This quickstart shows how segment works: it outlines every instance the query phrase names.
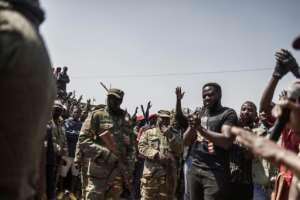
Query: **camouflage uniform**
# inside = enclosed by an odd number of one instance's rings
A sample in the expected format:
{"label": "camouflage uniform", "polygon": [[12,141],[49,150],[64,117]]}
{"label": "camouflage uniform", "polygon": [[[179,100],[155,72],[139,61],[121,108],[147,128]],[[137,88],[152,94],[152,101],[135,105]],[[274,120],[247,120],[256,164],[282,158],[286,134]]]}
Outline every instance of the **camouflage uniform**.
{"label": "camouflage uniform", "polygon": [[76,149],[74,162],[76,166],[76,167],[80,169],[81,183],[82,199],[85,199],[86,193],[86,188],[88,184],[88,179],[87,175],[88,169],[88,165],[89,161],[88,158],[86,158],[82,152],[79,147],[79,141],[76,146]]}
{"label": "camouflage uniform", "polygon": [[[107,107],[101,108],[90,113],[83,125],[79,138],[79,147],[84,156],[89,159],[88,172],[88,184],[86,188],[86,199],[99,200],[120,199],[120,196],[123,190],[123,186],[130,187],[132,177],[131,177],[134,165],[134,160],[135,156],[133,131],[130,122],[130,116],[124,111],[122,109],[118,115],[114,115],[110,114]],[[108,130],[112,135],[112,137],[116,144],[116,152],[113,153],[107,146],[104,140],[98,135]],[[114,92],[118,95],[122,91],[115,89],[110,89],[109,93]],[[129,136],[129,145],[124,142],[125,136]]]}
{"label": "camouflage uniform", "polygon": [[55,153],[60,156],[67,156],[68,154],[67,143],[66,138],[65,131],[62,118],[60,119],[57,125],[53,120],[49,121],[48,125],[51,130],[52,134],[52,138],[54,150]]}
{"label": "camouflage uniform", "polygon": [[[174,129],[169,130],[169,136],[166,136],[161,132],[159,127],[155,127],[144,132],[139,141],[138,147],[139,149],[139,153],[145,157],[144,169],[142,178],[141,179],[141,200],[169,200],[173,199],[175,194],[177,175],[177,168],[176,159],[173,160],[166,164],[161,163],[157,158],[156,160],[157,155],[163,155],[170,154],[174,157],[180,157],[183,149],[183,145],[182,140],[179,133]],[[167,111],[159,111],[157,116],[164,117],[170,117],[169,112]]]}
{"label": "camouflage uniform", "polygon": [[[48,122],[47,127],[47,139],[45,142],[45,146],[47,149],[47,161],[46,165],[47,183],[47,197],[49,200],[51,199],[55,199],[56,193],[56,186],[59,180],[59,176],[60,172],[63,162],[63,157],[68,155],[68,151],[63,121],[61,117],[56,124],[53,119]],[[56,106],[60,108],[59,104],[56,104],[56,100],[54,103],[54,107],[57,107]]]}

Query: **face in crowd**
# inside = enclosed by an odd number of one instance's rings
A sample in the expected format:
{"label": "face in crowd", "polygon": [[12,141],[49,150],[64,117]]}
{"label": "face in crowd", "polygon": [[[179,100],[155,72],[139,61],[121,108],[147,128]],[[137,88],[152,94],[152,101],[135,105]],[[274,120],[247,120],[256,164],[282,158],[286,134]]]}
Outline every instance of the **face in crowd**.
{"label": "face in crowd", "polygon": [[157,122],[158,126],[161,127],[168,127],[170,124],[170,118],[168,117],[158,117]]}
{"label": "face in crowd", "polygon": [[248,101],[244,103],[243,103],[241,107],[240,114],[240,120],[245,124],[250,124],[256,121],[257,117],[257,109],[254,103],[252,102],[248,102]]}
{"label": "face in crowd", "polygon": [[80,121],[82,122],[86,121],[85,120],[88,116],[88,110],[87,112],[86,110],[82,112],[80,116]]}
{"label": "face in crowd", "polygon": [[59,107],[55,106],[54,105],[52,112],[52,116],[54,120],[60,119],[59,118],[61,115],[63,111],[63,109]]}
{"label": "face in crowd", "polygon": [[210,109],[220,104],[221,96],[221,88],[217,86],[213,85],[206,85],[205,87],[204,85],[202,92],[203,104],[206,108]]}
{"label": "face in crowd", "polygon": [[72,113],[72,116],[74,120],[79,120],[81,116],[81,112],[82,113],[80,109],[76,107],[75,107]]}
{"label": "face in crowd", "polygon": [[115,112],[120,110],[120,108],[122,102],[122,98],[119,98],[113,95],[108,95],[107,98],[107,105],[109,109],[110,110],[114,112]]}

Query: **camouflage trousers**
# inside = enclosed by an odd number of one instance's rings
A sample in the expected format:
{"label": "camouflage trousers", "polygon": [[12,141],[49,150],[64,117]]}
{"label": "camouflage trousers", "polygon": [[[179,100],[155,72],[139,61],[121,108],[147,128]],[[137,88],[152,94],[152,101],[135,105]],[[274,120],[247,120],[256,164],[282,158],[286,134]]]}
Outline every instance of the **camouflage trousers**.
{"label": "camouflage trousers", "polygon": [[37,188],[39,172],[39,165],[42,154],[43,141],[46,131],[46,124],[51,114],[51,110],[56,90],[54,79],[51,70],[51,66],[47,51],[43,41],[36,27],[23,15],[2,3],[0,7],[0,89],[1,93],[0,104],[2,106],[0,120],[0,156],[3,161],[0,166],[0,199],[11,200],[31,200],[35,198]]}
{"label": "camouflage trousers", "polygon": [[81,167],[81,180],[82,194],[83,200],[86,196],[86,189],[88,185],[88,174],[87,176],[88,168],[88,164],[87,164],[83,162],[83,163]]}
{"label": "camouflage trousers", "polygon": [[90,162],[89,164],[88,175],[88,184],[86,188],[86,200],[119,200],[121,195],[123,191],[123,185],[124,181],[121,175],[119,170],[116,168],[111,168],[108,166],[100,166],[94,163],[95,162]]}
{"label": "camouflage trousers", "polygon": [[141,200],[173,200],[174,198],[175,191],[176,185],[175,187],[176,182],[171,182],[167,180],[166,176],[156,177],[155,178],[151,177],[147,177],[143,176],[141,179]]}

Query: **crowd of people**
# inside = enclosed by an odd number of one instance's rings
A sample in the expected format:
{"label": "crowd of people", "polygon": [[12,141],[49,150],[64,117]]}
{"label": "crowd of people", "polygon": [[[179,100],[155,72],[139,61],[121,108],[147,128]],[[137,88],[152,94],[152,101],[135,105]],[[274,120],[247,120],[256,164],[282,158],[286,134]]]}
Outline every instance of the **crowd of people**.
{"label": "crowd of people", "polygon": [[[199,200],[300,200],[300,159],[297,155],[300,147],[300,82],[296,81],[288,88],[284,88],[277,101],[274,97],[274,93],[280,80],[288,73],[293,73],[296,78],[300,78],[300,68],[292,54],[283,48],[275,53],[275,66],[259,102],[255,103],[247,100],[242,104],[238,114],[233,108],[222,106],[222,87],[218,83],[210,82],[202,86],[203,103],[197,109],[182,108],[181,104],[184,99],[184,92],[182,87],[176,87],[174,98],[176,105],[172,110],[163,109],[151,114],[151,101],[145,107],[141,106],[142,115],[138,115],[138,106],[132,115],[122,108],[124,93],[121,89],[109,88],[102,84],[107,93],[106,103],[96,105],[92,104],[90,99],[82,103],[82,96],[76,97],[75,92],[68,92],[67,85],[70,81],[67,67],[51,69],[50,59],[38,29],[44,18],[44,13],[40,8],[38,0],[0,0],[0,44],[1,90],[4,96],[0,99],[0,103],[3,107],[0,122],[0,151],[3,161],[0,167],[0,199],[10,200],[57,199],[116,200],[120,199],[137,200]],[[294,49],[300,49],[300,36],[293,43]]]}
{"label": "crowd of people", "polygon": [[[46,189],[47,199],[140,199],[144,200],[159,199],[170,199],[239,200],[243,199],[256,200],[286,200],[289,196],[298,194],[295,181],[299,172],[292,168],[294,163],[288,163],[299,151],[299,117],[300,83],[296,82],[288,89],[283,90],[279,97],[278,103],[273,102],[274,94],[277,84],[287,73],[292,72],[297,79],[299,75],[299,67],[295,59],[289,51],[282,49],[275,53],[276,62],[274,70],[261,98],[258,109],[254,102],[246,101],[242,104],[238,116],[236,110],[222,105],[222,89],[219,84],[213,82],[205,84],[202,88],[203,105],[194,110],[187,108],[182,108],[181,103],[185,95],[180,86],[175,89],[174,100],[177,106],[171,110],[160,110],[156,113],[151,114],[151,101],[145,108],[141,105],[142,115],[137,115],[138,107],[132,115],[121,109],[124,93],[121,89],[109,88],[102,84],[107,93],[106,103],[98,105],[91,105],[90,99],[85,103],[81,103],[82,95],[78,98],[71,92],[67,93],[66,84],[70,81],[65,66],[62,73],[59,67],[53,70],[57,83],[57,97],[53,104],[52,117],[47,126],[47,135],[45,139],[45,156],[44,164],[46,175]],[[281,121],[287,110],[290,115],[285,122]],[[278,129],[280,123],[284,125]]]}

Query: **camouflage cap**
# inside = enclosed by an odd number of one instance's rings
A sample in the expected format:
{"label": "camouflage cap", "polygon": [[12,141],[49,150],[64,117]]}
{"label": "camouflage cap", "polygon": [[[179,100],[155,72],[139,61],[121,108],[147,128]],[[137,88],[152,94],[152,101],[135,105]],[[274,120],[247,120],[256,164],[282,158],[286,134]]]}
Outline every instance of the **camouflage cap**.
{"label": "camouflage cap", "polygon": [[122,90],[116,88],[112,88],[108,90],[107,96],[112,95],[120,99],[123,99],[124,93]]}
{"label": "camouflage cap", "polygon": [[293,42],[293,47],[298,50],[300,50],[300,34],[298,37],[297,36]]}
{"label": "camouflage cap", "polygon": [[169,111],[165,110],[159,110],[157,114],[159,118],[160,117],[164,117],[171,118],[171,113]]}

